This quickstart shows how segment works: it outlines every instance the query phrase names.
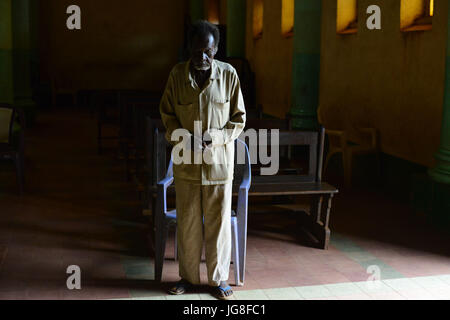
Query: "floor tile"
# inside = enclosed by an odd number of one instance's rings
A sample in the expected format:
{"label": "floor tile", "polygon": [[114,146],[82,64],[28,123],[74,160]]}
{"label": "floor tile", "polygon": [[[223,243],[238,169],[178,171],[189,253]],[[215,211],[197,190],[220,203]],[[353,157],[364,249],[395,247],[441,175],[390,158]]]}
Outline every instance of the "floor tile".
{"label": "floor tile", "polygon": [[197,294],[184,294],[182,295],[169,295],[165,296],[166,300],[200,300],[200,296]]}
{"label": "floor tile", "polygon": [[431,293],[436,300],[450,300],[450,288],[446,287],[436,287],[432,288],[428,288],[427,291]]}
{"label": "floor tile", "polygon": [[450,289],[450,287],[446,282],[442,281],[439,277],[433,276],[428,276],[424,277],[420,277],[410,278],[412,281],[420,285],[421,287],[426,289],[431,288],[442,287],[446,287]]}
{"label": "floor tile", "polygon": [[321,298],[333,296],[333,295],[326,287],[322,285],[317,285],[319,286],[308,286],[296,287],[294,288],[300,295],[302,297],[305,299],[308,299]]}
{"label": "floor tile", "polygon": [[333,296],[327,296],[329,297],[324,297],[308,298],[304,300],[341,300],[337,297]]}
{"label": "floor tile", "polygon": [[409,290],[398,290],[398,293],[405,298],[409,300],[434,300],[435,298],[430,292],[424,289],[411,289]]}
{"label": "floor tile", "polygon": [[262,289],[258,289],[256,290],[240,291],[234,292],[234,295],[237,300],[267,300],[269,299]]}
{"label": "floor tile", "polygon": [[361,294],[338,295],[337,297],[340,299],[338,300],[373,300],[373,298],[368,295],[364,293],[360,293]]}
{"label": "floor tile", "polygon": [[201,300],[219,300],[213,296],[214,295],[203,293],[205,294],[198,294]]}
{"label": "floor tile", "polygon": [[153,296],[155,297],[150,296],[148,297],[136,297],[131,299],[134,300],[167,300],[165,296]]}
{"label": "floor tile", "polygon": [[354,282],[355,285],[365,293],[370,294],[374,294],[391,293],[396,291],[382,281],[363,281],[361,282]]}
{"label": "floor tile", "polygon": [[422,287],[418,284],[409,279],[405,278],[401,279],[391,279],[383,280],[381,281],[392,288],[397,291],[402,290],[422,289],[420,288]]}
{"label": "floor tile", "polygon": [[406,298],[396,292],[385,292],[383,293],[368,293],[369,296],[374,300],[406,300]]}
{"label": "floor tile", "polygon": [[359,287],[352,283],[341,283],[337,284],[327,284],[323,286],[330,291],[334,296],[343,296],[357,294],[364,294],[362,290]]}
{"label": "floor tile", "polygon": [[283,288],[267,289],[263,290],[266,296],[271,300],[299,300],[304,299],[298,292],[298,291],[291,287],[287,287],[289,288]]}
{"label": "floor tile", "polygon": [[449,286],[450,284],[450,275],[448,274],[444,274],[446,275],[437,275],[436,277],[440,280],[448,284]]}

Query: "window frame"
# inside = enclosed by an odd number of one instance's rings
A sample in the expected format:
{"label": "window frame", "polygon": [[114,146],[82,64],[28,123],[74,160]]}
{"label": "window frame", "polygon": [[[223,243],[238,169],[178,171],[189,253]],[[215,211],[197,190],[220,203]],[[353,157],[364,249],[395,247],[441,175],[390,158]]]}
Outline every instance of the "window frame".
{"label": "window frame", "polygon": [[[412,23],[406,26],[401,26],[401,32],[427,31],[432,30],[433,21],[435,6],[434,0],[424,0],[422,11],[414,20]],[[404,1],[406,0],[401,0]]]}
{"label": "window frame", "polygon": [[359,21],[358,17],[359,13],[359,9],[358,0],[355,0],[355,12],[354,19],[346,22],[346,24],[345,28],[339,28],[339,21],[340,17],[342,14],[339,2],[343,0],[336,0],[336,33],[340,35],[346,35],[357,34],[359,25]]}
{"label": "window frame", "polygon": [[[282,37],[286,38],[290,38],[294,36],[295,16],[295,0],[282,0],[281,3],[281,24],[280,29],[281,27],[281,33]],[[284,27],[284,26],[287,15],[286,10],[287,12],[287,7],[285,6],[285,2],[289,1],[293,4],[288,7],[293,11],[288,14],[293,16],[289,17],[290,20],[291,18],[292,26],[288,29]]]}
{"label": "window frame", "polygon": [[[253,0],[252,3],[252,31],[253,39],[256,40],[260,39],[263,37],[264,29],[264,0]],[[257,5],[260,5],[260,12],[261,10],[260,16],[257,17],[256,14]],[[258,24],[256,23],[259,18],[261,19],[260,24],[258,21]],[[259,30],[256,30],[257,25]]]}

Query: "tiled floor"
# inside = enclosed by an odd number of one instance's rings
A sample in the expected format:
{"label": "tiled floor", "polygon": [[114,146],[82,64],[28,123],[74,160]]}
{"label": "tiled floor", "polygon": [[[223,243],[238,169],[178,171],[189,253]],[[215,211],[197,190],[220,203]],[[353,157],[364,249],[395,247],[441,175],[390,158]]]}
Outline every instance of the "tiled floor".
{"label": "tiled floor", "polygon": [[[17,197],[14,174],[9,164],[0,164],[0,299],[213,299],[206,286],[199,287],[192,293],[179,297],[168,296],[165,292],[172,282],[178,280],[178,267],[173,258],[173,234],[168,242],[162,284],[154,283],[153,258],[147,240],[148,225],[139,208],[139,200],[132,183],[126,181],[123,162],[112,152],[99,156],[96,152],[96,122],[87,112],[64,110],[40,116],[37,125],[27,133],[26,196]],[[412,213],[407,203],[389,197],[374,189],[356,188],[342,191],[335,199],[331,217],[331,246],[327,251],[312,248],[300,234],[292,216],[283,212],[257,213],[250,211],[248,226],[248,245],[245,287],[233,287],[237,299],[450,299],[450,236],[427,224],[422,216]],[[66,282],[70,275],[65,272],[70,264],[81,267],[81,290],[67,290]],[[206,267],[201,264],[202,280],[206,285]],[[230,284],[234,284],[233,270],[230,270]],[[249,208],[256,208],[251,198]]]}
{"label": "tiled floor", "polygon": [[[444,275],[442,276],[422,277],[385,280],[370,282],[363,281],[359,282],[352,282],[307,286],[260,289],[235,291],[234,300],[337,300],[429,300],[450,300],[450,284],[447,282],[450,275]],[[175,300],[179,299],[198,300],[214,299],[209,294],[191,294],[180,296],[163,295],[131,298],[131,299],[148,300]]]}

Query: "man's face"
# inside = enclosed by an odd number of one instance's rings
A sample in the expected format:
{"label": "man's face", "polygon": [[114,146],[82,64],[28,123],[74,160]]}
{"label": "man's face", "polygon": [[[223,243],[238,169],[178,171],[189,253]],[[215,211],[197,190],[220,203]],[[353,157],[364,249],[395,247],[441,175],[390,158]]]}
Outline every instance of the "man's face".
{"label": "man's face", "polygon": [[194,69],[204,71],[210,70],[212,62],[217,51],[215,44],[214,38],[210,33],[207,37],[203,37],[195,36],[192,43],[191,52],[191,59]]}

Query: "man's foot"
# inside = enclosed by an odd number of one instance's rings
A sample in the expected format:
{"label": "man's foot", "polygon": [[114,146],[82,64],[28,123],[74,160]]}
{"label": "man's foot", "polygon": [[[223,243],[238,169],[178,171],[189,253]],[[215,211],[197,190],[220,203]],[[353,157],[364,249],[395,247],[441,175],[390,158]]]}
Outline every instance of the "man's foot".
{"label": "man's foot", "polygon": [[213,295],[217,298],[221,300],[228,300],[232,298],[233,294],[233,292],[230,286],[225,282],[221,282],[219,286],[218,287],[214,287]]}
{"label": "man's foot", "polygon": [[176,283],[168,292],[169,294],[176,295],[180,295],[185,293],[192,288],[193,285],[186,280],[182,279]]}

